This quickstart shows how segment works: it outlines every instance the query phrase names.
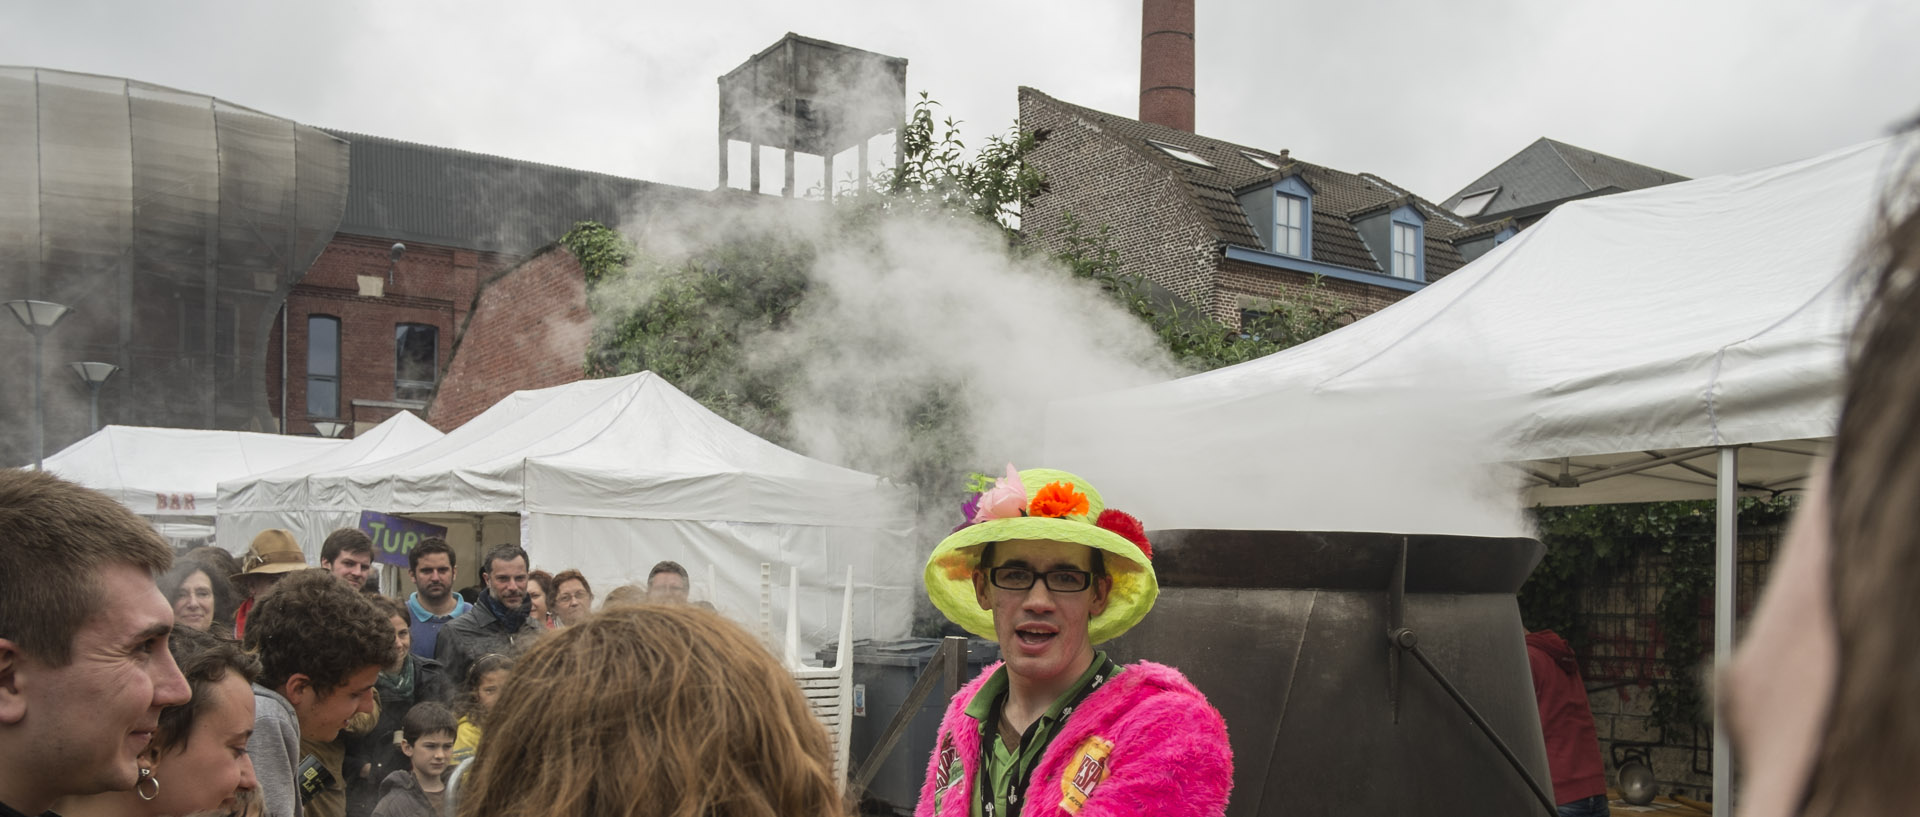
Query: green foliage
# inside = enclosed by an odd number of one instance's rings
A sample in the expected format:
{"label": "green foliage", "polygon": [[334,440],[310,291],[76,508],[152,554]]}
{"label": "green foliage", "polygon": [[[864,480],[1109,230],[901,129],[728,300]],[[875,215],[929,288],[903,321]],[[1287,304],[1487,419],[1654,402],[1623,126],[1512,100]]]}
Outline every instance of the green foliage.
{"label": "green foliage", "polygon": [[1173,294],[1156,288],[1142,276],[1124,269],[1107,226],[1090,232],[1074,217],[1067,213],[1059,239],[1063,248],[1054,257],[1077,277],[1093,281],[1153,330],[1178,363],[1191,372],[1201,372],[1260,358],[1313,339],[1353,321],[1357,316],[1334,301],[1327,293],[1319,276],[1314,277],[1306,291],[1290,299],[1269,302],[1266,309],[1248,315],[1237,332]]}
{"label": "green foliage", "polygon": [[949,117],[936,124],[937,104],[924,91],[901,132],[903,163],[880,174],[878,185],[883,195],[865,199],[886,208],[967,216],[1002,227],[1012,241],[1020,205],[1042,190],[1041,175],[1025,161],[1036,141],[1033,135],[1015,130],[1003,135],[990,136],[976,154],[969,159],[957,122]]}
{"label": "green foliage", "polygon": [[811,246],[774,233],[741,233],[723,242],[709,242],[687,257],[670,260],[638,252],[628,261],[629,287],[596,287],[589,297],[595,313],[603,319],[588,352],[587,371],[590,377],[607,377],[651,370],[736,425],[776,442],[789,441],[784,397],[793,371],[748,365],[747,356],[758,337],[781,328],[805,298]]}
{"label": "green foliage", "polygon": [[[1714,590],[1714,503],[1710,501],[1671,502],[1538,508],[1534,512],[1539,537],[1547,552],[1518,595],[1523,620],[1529,630],[1552,629],[1565,637],[1578,653],[1586,654],[1592,641],[1580,613],[1580,601],[1587,590],[1611,586],[1643,559],[1659,563],[1660,598],[1654,616],[1672,679],[1656,684],[1650,718],[1654,725],[1673,734],[1691,734],[1694,726],[1703,722],[1701,682],[1694,672],[1708,652],[1703,636],[1702,605]],[[1774,530],[1782,526],[1794,507],[1792,498],[1741,498],[1737,527],[1744,532]]]}
{"label": "green foliage", "polygon": [[579,261],[589,286],[623,272],[633,263],[637,250],[634,244],[612,229],[594,222],[582,222],[576,224],[558,241]]}

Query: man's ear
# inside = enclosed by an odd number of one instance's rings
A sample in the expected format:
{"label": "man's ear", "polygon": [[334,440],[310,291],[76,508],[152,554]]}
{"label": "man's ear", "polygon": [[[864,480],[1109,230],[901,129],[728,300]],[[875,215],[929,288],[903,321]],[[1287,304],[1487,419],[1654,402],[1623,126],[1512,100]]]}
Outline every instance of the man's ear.
{"label": "man's ear", "polygon": [[12,725],[20,722],[26,714],[27,704],[20,675],[24,656],[18,646],[10,640],[0,638],[0,724]]}
{"label": "man's ear", "polygon": [[1103,614],[1110,600],[1110,594],[1113,581],[1111,575],[1101,575],[1096,580],[1093,587],[1094,597],[1090,610],[1090,618]]}
{"label": "man's ear", "polygon": [[977,568],[971,573],[971,578],[976,594],[977,602],[983,610],[991,610],[990,589],[986,572],[981,568]]}
{"label": "man's ear", "polygon": [[289,676],[278,691],[292,704],[297,707],[312,703],[312,698],[317,697],[311,677],[303,673],[296,673]]}

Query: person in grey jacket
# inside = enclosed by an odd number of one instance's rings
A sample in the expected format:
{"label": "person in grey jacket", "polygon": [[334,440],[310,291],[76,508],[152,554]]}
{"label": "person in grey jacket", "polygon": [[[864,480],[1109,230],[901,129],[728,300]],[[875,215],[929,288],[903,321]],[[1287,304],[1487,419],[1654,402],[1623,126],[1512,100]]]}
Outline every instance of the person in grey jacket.
{"label": "person in grey jacket", "polygon": [[[381,609],[325,572],[313,569],[288,575],[253,611],[245,637],[245,647],[259,656],[263,668],[255,686],[256,728],[248,743],[267,817],[297,817],[304,814],[299,740],[332,741],[355,714],[374,710],[374,686],[380,670],[391,662],[395,646],[394,631]],[[329,781],[314,780],[323,789]]]}
{"label": "person in grey jacket", "polygon": [[526,552],[515,544],[494,546],[482,563],[482,589],[478,600],[469,610],[446,625],[438,635],[434,658],[444,665],[447,677],[458,681],[465,678],[473,661],[488,654],[517,655],[544,629],[531,618],[531,603],[527,593],[529,562]]}

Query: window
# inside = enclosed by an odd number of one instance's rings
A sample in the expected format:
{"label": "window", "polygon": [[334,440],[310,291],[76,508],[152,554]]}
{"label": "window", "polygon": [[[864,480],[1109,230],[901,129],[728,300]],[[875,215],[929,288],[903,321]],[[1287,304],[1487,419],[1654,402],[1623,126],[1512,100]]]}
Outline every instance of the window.
{"label": "window", "polygon": [[1210,168],[1215,166],[1193,151],[1176,145],[1155,140],[1147,140],[1151,145],[1172,157],[1189,164]]}
{"label": "window", "polygon": [[307,415],[318,418],[335,418],[339,416],[340,381],[340,321],[335,316],[313,315],[308,317],[307,340]]}
{"label": "window", "polygon": [[1278,170],[1281,166],[1271,158],[1249,151],[1240,151],[1241,155],[1257,165],[1268,170]]}
{"label": "window", "polygon": [[1453,209],[1454,214],[1465,217],[1472,217],[1480,215],[1499,191],[1499,186],[1466,194]]}
{"label": "window", "polygon": [[1421,230],[1417,225],[1396,222],[1391,225],[1392,232],[1391,245],[1391,274],[1396,277],[1412,280],[1420,280]]}
{"label": "window", "polygon": [[425,400],[430,396],[435,384],[437,372],[437,328],[431,325],[415,324],[397,324],[395,336],[395,400]]}
{"label": "window", "polygon": [[1273,248],[1274,252],[1297,257],[1303,256],[1307,203],[1304,198],[1279,192],[1275,204],[1275,232]]}

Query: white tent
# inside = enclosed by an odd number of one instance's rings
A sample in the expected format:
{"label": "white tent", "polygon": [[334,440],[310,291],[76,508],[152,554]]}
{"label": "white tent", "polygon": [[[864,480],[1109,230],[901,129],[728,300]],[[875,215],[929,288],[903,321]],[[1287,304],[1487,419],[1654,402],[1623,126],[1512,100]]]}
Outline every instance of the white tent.
{"label": "white tent", "polygon": [[[1384,506],[1436,495],[1457,501],[1473,461],[1522,463],[1526,505],[1720,498],[1716,656],[1722,660],[1732,645],[1733,497],[1801,488],[1809,463],[1835,429],[1847,331],[1860,303],[1852,275],[1887,170],[1899,160],[1890,142],[1880,140],[1792,164],[1566,204],[1484,257],[1384,311],[1315,341],[1260,360],[1159,385],[1053,406],[1048,429],[1048,460],[1082,470],[1112,496],[1143,497],[1142,515],[1161,527],[1221,527],[1208,519],[1208,479],[1166,479],[1169,474],[1202,474],[1274,485],[1261,469],[1299,469],[1324,492],[1361,494]],[[1266,501],[1313,519],[1323,502],[1293,508],[1285,490],[1268,494]],[[1716,802],[1726,802],[1728,752],[1716,751]],[[1311,455],[1336,449],[1360,463],[1348,467]],[[1470,444],[1452,449],[1427,437],[1460,433]],[[1402,447],[1368,445],[1376,430]],[[1378,493],[1367,474],[1400,490]],[[1146,443],[1117,446],[1110,441],[1143,437]]]}
{"label": "white tent", "polygon": [[307,479],[313,473],[332,471],[396,457],[446,436],[410,412],[404,411],[320,455],[268,471],[221,482],[218,488],[219,513],[216,522],[218,541],[230,550],[240,553],[260,531],[275,527],[293,532],[311,563],[317,563],[320,547],[327,534],[339,528],[357,526],[360,517],[356,510],[320,507],[313,502]]}
{"label": "white tent", "polygon": [[203,539],[213,534],[219,482],[281,467],[341,446],[345,441],[319,438],[231,431],[138,427],[109,425],[44,460],[46,471],[105,493],[156,523],[170,538],[186,540]]}
{"label": "white tent", "polygon": [[[642,581],[655,561],[674,559],[691,570],[696,599],[705,598],[736,617],[753,618],[762,607],[760,564],[799,568],[804,639],[813,644],[836,631],[846,566],[853,565],[857,590],[854,630],[863,637],[891,638],[906,634],[916,577],[912,492],[880,478],[810,459],[767,442],[713,414],[651,372],[515,393],[443,438],[392,459],[312,475],[308,480],[314,507],[399,514],[450,526],[505,514],[518,515],[518,540],[541,569],[578,568],[602,594],[621,583]],[[515,540],[488,529],[486,545]]]}

